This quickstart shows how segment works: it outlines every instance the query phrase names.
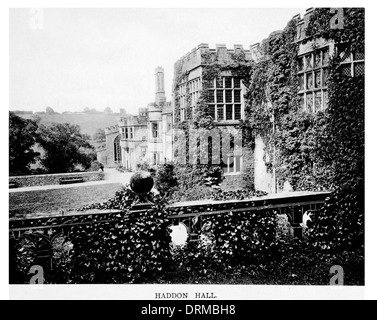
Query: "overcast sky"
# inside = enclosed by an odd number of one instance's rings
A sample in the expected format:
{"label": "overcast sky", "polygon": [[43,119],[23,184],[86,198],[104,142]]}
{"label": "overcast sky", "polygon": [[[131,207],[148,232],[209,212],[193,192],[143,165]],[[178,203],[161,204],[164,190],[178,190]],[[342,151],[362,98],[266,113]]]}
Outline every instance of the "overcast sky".
{"label": "overcast sky", "polygon": [[216,43],[225,43],[229,49],[235,44],[242,44],[245,48],[266,38],[273,31],[283,29],[294,15],[305,12],[305,8],[261,9],[248,9],[43,9],[42,16],[27,9],[10,9],[10,110],[44,111],[48,105],[58,112],[69,111],[80,111],[87,107],[101,111],[108,106],[114,111],[124,108],[132,114],[154,100],[154,69],[161,65],[165,70],[165,84],[167,97],[170,102],[174,62],[200,43],[208,43],[212,49]]}

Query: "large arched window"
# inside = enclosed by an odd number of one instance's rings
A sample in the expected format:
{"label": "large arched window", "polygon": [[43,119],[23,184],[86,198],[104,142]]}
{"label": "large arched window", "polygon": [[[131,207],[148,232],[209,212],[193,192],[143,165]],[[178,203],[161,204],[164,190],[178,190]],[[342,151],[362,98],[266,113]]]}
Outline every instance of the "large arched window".
{"label": "large arched window", "polygon": [[120,138],[120,135],[118,135],[114,140],[114,162],[116,163],[120,163],[122,159],[121,156]]}

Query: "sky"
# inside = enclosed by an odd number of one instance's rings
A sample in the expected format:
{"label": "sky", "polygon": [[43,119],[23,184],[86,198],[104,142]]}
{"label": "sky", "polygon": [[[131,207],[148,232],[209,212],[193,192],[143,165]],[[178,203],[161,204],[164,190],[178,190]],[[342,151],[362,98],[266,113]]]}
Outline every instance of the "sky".
{"label": "sky", "polygon": [[254,8],[226,9],[149,9],[135,9],[131,8],[115,9],[88,9],[43,9],[38,11],[29,9],[10,9],[9,43],[10,75],[10,110],[44,111],[48,105],[57,112],[70,111],[81,111],[87,107],[102,111],[108,106],[116,113],[122,107],[132,114],[154,100],[154,71],[157,66],[162,66],[165,71],[165,84],[167,99],[171,101],[171,92],[174,62],[201,43],[208,43],[211,49],[218,43],[225,44],[232,49],[234,44],[242,44],[246,50],[251,45],[262,41],[273,31],[282,30],[293,16],[299,13],[303,15],[305,8],[258,9]]}

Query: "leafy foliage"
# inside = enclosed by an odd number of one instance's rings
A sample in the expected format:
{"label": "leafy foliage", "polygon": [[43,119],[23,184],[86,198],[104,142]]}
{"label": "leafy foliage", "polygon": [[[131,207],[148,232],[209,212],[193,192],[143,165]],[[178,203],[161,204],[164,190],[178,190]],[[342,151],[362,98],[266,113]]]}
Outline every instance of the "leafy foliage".
{"label": "leafy foliage", "polygon": [[90,137],[81,133],[79,126],[66,123],[65,124],[55,123],[48,126],[40,125],[38,131],[39,135],[37,141],[41,145],[45,151],[45,155],[41,162],[44,167],[51,173],[63,173],[73,171],[76,164],[82,164],[85,168],[89,168],[92,162],[95,158],[93,148],[88,141]]}
{"label": "leafy foliage", "polygon": [[101,128],[97,129],[93,137],[94,141],[95,140],[103,141],[107,139],[106,138],[105,130]]}
{"label": "leafy foliage", "polygon": [[10,174],[24,174],[29,172],[30,168],[30,164],[35,162],[40,153],[33,150],[33,148],[38,138],[38,124],[34,121],[21,118],[12,112],[9,112],[9,168]]}
{"label": "leafy foliage", "polygon": [[73,282],[85,283],[89,282],[104,283],[121,283],[141,281],[147,277],[154,277],[164,270],[170,258],[170,238],[167,228],[169,222],[166,218],[166,212],[163,207],[156,205],[151,209],[144,212],[131,214],[123,213],[117,214],[114,220],[106,224],[94,224],[75,228],[72,241],[75,247],[75,261],[74,270],[77,275]]}
{"label": "leafy foliage", "polygon": [[340,66],[334,68],[332,83],[329,88],[330,103],[328,112],[330,116],[328,129],[328,142],[325,146],[327,154],[334,161],[334,182],[336,186],[333,197],[327,202],[325,208],[313,216],[314,227],[312,234],[315,245],[324,249],[339,250],[352,250],[364,247],[364,222],[365,202],[364,155],[365,150],[364,135],[364,77],[353,78],[342,75]]}
{"label": "leafy foliage", "polygon": [[[294,41],[295,24],[292,20],[282,33],[273,33],[262,45],[262,61],[252,66],[251,78],[246,98],[246,112],[247,118],[243,126],[252,128],[249,132],[250,136],[261,135],[266,145],[266,150],[273,160],[273,150],[276,149],[275,167],[280,186],[287,179],[295,190],[333,190],[333,197],[329,198],[323,210],[313,214],[313,229],[311,235],[312,244],[319,249],[344,250],[353,250],[363,248],[364,204],[364,77],[349,77],[344,75],[337,54],[331,59],[329,69],[328,89],[329,101],[327,111],[310,114],[300,111],[300,106],[298,102],[297,59],[298,48]],[[333,15],[328,7],[314,10],[306,30],[307,41],[323,38],[348,45],[353,50],[364,53],[364,8],[344,8],[344,29],[331,29],[329,21]]]}

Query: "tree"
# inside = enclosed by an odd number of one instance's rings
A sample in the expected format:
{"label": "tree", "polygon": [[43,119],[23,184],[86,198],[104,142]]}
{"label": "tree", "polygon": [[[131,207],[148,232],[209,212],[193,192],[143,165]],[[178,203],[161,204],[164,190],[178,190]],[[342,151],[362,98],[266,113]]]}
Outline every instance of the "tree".
{"label": "tree", "polygon": [[110,107],[106,107],[104,110],[104,114],[105,113],[111,114],[113,112],[111,108]]}
{"label": "tree", "polygon": [[55,114],[55,112],[51,107],[47,107],[46,109],[46,113],[49,114]]}
{"label": "tree", "polygon": [[106,136],[105,131],[103,128],[98,128],[100,129],[97,129],[93,137],[94,140],[98,140],[102,141],[106,140]]}
{"label": "tree", "polygon": [[30,168],[30,164],[35,162],[36,159],[40,154],[32,149],[36,142],[38,135],[37,131],[38,129],[38,122],[28,119],[24,119],[18,116],[12,112],[10,112],[9,117],[9,169],[11,174],[15,174],[28,173]]}
{"label": "tree", "polygon": [[89,136],[80,132],[80,127],[77,125],[73,125],[66,123],[62,124],[58,123],[54,123],[49,126],[41,125],[39,129],[39,136],[38,141],[45,151],[45,155],[41,162],[44,167],[51,173],[62,173],[69,172],[74,170],[75,165],[81,164],[86,168],[90,167],[92,158],[88,150],[94,150],[93,146],[88,142]]}

